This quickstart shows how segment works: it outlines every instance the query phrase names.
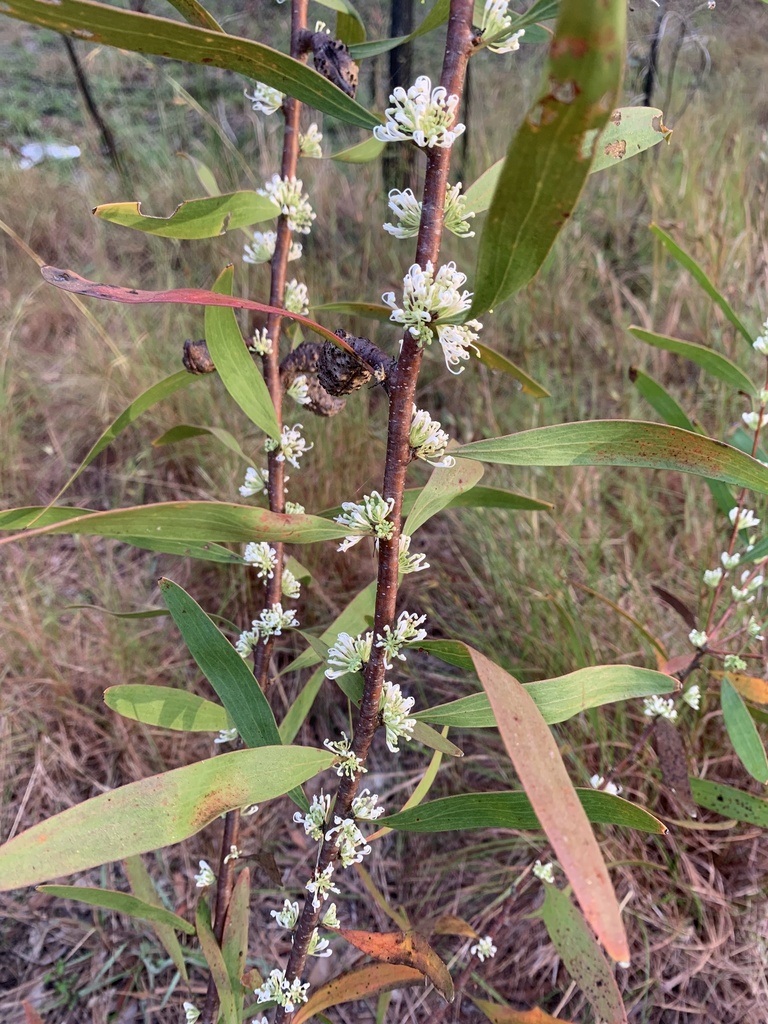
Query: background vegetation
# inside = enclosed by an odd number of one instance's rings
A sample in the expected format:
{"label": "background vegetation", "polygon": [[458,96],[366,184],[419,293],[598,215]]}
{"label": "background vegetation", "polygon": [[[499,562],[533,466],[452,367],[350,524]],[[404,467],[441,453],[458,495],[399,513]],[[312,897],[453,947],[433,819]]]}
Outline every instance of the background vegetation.
{"label": "background vegetation", "polygon": [[[47,503],[108,422],[150,383],[179,368],[183,339],[201,336],[202,312],[173,307],[88,306],[90,320],[41,280],[25,245],[46,261],[96,279],[157,289],[187,284],[209,287],[218,269],[234,260],[238,286],[259,298],[266,272],[240,263],[240,237],[178,243],[123,231],[90,217],[97,202],[142,199],[145,212],[167,215],[180,200],[200,193],[193,158],[206,161],[223,189],[259,186],[274,163],[274,124],[251,112],[236,75],[92,47],[78,49],[123,161],[122,175],[111,168],[79,98],[61,37],[1,19],[0,216],[19,238],[0,236],[0,492],[6,507]],[[689,278],[654,244],[646,225],[655,220],[693,254],[754,331],[768,314],[768,228],[766,221],[768,94],[759,87],[768,55],[763,4],[721,2],[713,12],[680,2],[692,29],[671,76],[672,30],[662,46],[661,101],[673,140],[623,167],[591,178],[588,196],[538,279],[503,313],[487,338],[553,392],[538,404],[477,364],[451,381],[437,359],[422,377],[432,413],[460,442],[548,423],[604,416],[655,418],[627,379],[631,364],[660,379],[712,436],[729,436],[746,404],[700,387],[699,371],[665,353],[649,351],[625,332],[628,323],[715,345],[739,363],[743,347]],[[452,577],[420,579],[418,601],[436,633],[450,620],[454,635],[474,636],[482,620],[492,657],[524,680],[558,675],[599,660],[654,665],[641,633],[585,587],[645,624],[673,655],[685,649],[688,627],[653,595],[654,583],[697,605],[701,571],[721,550],[709,494],[699,479],[626,470],[506,470],[495,466],[483,479],[554,502],[553,514],[446,513],[427,526],[425,547]],[[207,693],[165,618],[120,619],[98,610],[131,611],[161,604],[154,581],[166,574],[222,615],[249,601],[242,572],[229,567],[190,563],[97,538],[49,537],[5,549],[0,569],[0,778],[2,838],[101,791],[209,754],[208,740],[143,727],[108,712],[100,696],[110,682],[174,683]],[[761,1022],[768,1019],[767,851],[759,830],[704,815],[700,827],[662,838],[601,828],[635,950],[624,993],[633,1022]],[[493,935],[500,953],[482,969],[482,982],[517,1004],[539,1003],[570,1018],[588,1020],[538,922],[523,919],[540,899],[529,865],[548,853],[536,833],[485,833],[483,839],[391,835],[378,844],[373,881],[415,921],[457,912]],[[24,1021],[21,999],[30,999],[49,1022],[171,1021],[173,971],[151,935],[113,915],[67,906],[35,893],[3,898],[0,928],[0,1019]],[[216,378],[204,378],[152,411],[101,455],[64,498],[72,504],[98,508],[177,498],[234,497],[245,467],[204,440],[156,449],[149,443],[177,422],[211,422],[243,432],[239,415]],[[315,163],[305,171],[320,225],[309,238],[309,292],[315,304],[349,296],[373,301],[399,281],[410,253],[382,243],[387,204],[379,170]],[[684,816],[665,792],[651,745],[634,746],[645,728],[640,706],[621,705],[586,714],[558,729],[575,782],[623,763],[620,781],[629,797],[668,817]],[[315,511],[346,499],[347,465],[371,466],[360,493],[375,485],[385,430],[384,404],[371,392],[353,399],[339,418],[320,425],[304,417],[316,454],[289,495]],[[464,182],[497,157],[537,81],[537,53],[522,53],[473,61],[473,104]],[[286,843],[282,800],[241,841],[265,891],[282,877],[289,890],[307,873],[294,831]],[[373,563],[361,544],[345,557],[303,549],[302,561],[337,558],[331,584],[308,591],[301,623],[310,627],[371,579]],[[704,695],[704,713],[685,731],[691,768],[707,763],[709,778],[750,788]],[[437,788],[445,793],[479,788],[485,778],[510,782],[507,755],[484,734],[467,735],[464,760],[443,768]],[[156,872],[180,914],[194,901],[193,866],[215,848],[210,830],[157,856]],[[653,6],[635,0],[625,103],[639,96]],[[398,1021],[474,1020],[471,1004],[440,1008],[413,990],[399,994]],[[272,7],[255,3],[222,18],[225,29],[279,44]],[[19,170],[18,149],[27,141],[55,141],[81,146],[82,158]],[[411,688],[450,699],[462,681],[410,660]],[[315,742],[346,723],[336,698],[321,695],[304,737]],[[361,89],[383,109],[385,58],[364,64]],[[520,96],[499,95],[492,60],[520,66]],[[252,921],[253,949],[275,946],[265,910]],[[342,324],[387,346],[396,338],[386,325]],[[381,773],[372,787],[390,796],[411,784]],[[120,885],[119,865],[93,871],[90,883]],[[441,952],[465,957],[469,942],[446,937]],[[350,129],[329,126],[325,141],[338,149]],[[385,925],[384,911],[374,907],[358,926]],[[373,36],[380,6],[370,1],[365,17]],[[282,676],[286,708],[299,680]],[[712,65],[700,75],[702,52]]]}

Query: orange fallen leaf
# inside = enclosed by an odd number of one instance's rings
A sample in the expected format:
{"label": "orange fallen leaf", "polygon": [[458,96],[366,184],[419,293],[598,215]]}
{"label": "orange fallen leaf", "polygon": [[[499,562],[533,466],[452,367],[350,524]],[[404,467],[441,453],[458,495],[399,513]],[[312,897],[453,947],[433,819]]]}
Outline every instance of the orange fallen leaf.
{"label": "orange fallen leaf", "polygon": [[562,1018],[555,1018],[539,1008],[535,1008],[526,1011],[518,1010],[487,1001],[474,999],[475,1004],[493,1024],[572,1024]]}
{"label": "orange fallen leaf", "polygon": [[312,994],[307,1003],[300,1007],[292,1019],[292,1024],[302,1024],[316,1014],[332,1006],[347,1002],[354,1001],[394,989],[424,983],[423,973],[405,966],[385,963],[372,963],[348,971],[317,988]]}
{"label": "orange fallen leaf", "polygon": [[430,979],[435,987],[448,1002],[452,1002],[454,998],[453,982],[446,966],[426,940],[418,933],[401,931],[385,933],[375,933],[366,931],[339,929],[339,934],[357,948],[377,960],[393,964],[405,965],[419,971]]}
{"label": "orange fallen leaf", "polygon": [[764,705],[768,704],[768,680],[744,674],[731,672],[725,673],[717,671],[711,674],[716,678],[722,679],[724,675],[727,675],[735,689],[746,699]]}

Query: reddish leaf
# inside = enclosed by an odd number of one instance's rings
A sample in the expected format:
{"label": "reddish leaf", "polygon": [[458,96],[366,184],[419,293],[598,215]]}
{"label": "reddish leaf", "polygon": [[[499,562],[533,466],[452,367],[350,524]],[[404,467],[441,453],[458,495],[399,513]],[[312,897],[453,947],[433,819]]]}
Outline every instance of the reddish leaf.
{"label": "reddish leaf", "polygon": [[37,1012],[28,1001],[23,1001],[23,1007],[25,1014],[25,1018],[26,1024],[44,1024],[43,1020]]}
{"label": "reddish leaf", "polygon": [[563,763],[556,742],[531,697],[516,679],[474,649],[468,646],[477,673],[486,691],[504,743],[522,784],[584,911],[586,917],[611,957],[618,961],[627,961],[631,958],[618,904],[599,846]]}
{"label": "reddish leaf", "polygon": [[422,936],[414,932],[401,932],[381,933],[344,929],[340,929],[339,934],[354,946],[377,960],[412,967],[428,977],[447,1001],[452,1003],[454,996],[453,983],[447,968],[432,948]]}
{"label": "reddish leaf", "polygon": [[518,1010],[487,1001],[474,999],[475,1004],[493,1024],[572,1024],[562,1018],[555,1018],[539,1008],[535,1008],[526,1011]]}
{"label": "reddish leaf", "polygon": [[359,1000],[380,993],[412,985],[423,984],[424,979],[421,972],[405,966],[385,963],[373,963],[348,971],[316,989],[306,1004],[300,1007],[292,1019],[292,1024],[301,1024],[327,1008],[342,1003]]}

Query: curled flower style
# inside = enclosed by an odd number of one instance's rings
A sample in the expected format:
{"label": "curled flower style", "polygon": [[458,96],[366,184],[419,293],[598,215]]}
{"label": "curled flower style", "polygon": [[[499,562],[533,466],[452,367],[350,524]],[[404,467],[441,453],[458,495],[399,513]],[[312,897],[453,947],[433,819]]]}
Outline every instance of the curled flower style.
{"label": "curled flower style", "polygon": [[274,917],[277,924],[286,929],[291,930],[295,927],[299,916],[299,906],[298,902],[292,902],[286,898],[280,911],[271,911],[270,916]]}
{"label": "curled flower style", "polygon": [[185,1024],[196,1024],[196,1023],[200,1016],[201,1011],[191,1002],[185,1001],[182,1007],[185,1014]]}
{"label": "curled flower style", "polygon": [[327,901],[331,893],[339,894],[341,890],[333,884],[333,879],[334,865],[330,864],[320,873],[316,867],[313,877],[306,885],[306,889],[312,896],[312,903],[315,910],[319,909],[321,905],[321,901]]}
{"label": "curled flower style", "polygon": [[[687,704],[694,710],[699,710],[701,698],[701,691],[698,684],[693,684],[683,693],[682,697],[683,701]],[[742,663],[745,669],[746,667],[746,663]]]}
{"label": "curled flower style", "polygon": [[395,525],[387,519],[394,506],[394,498],[384,499],[376,490],[369,495],[365,495],[360,503],[350,502],[342,503],[343,513],[333,520],[351,531],[350,535],[345,537],[338,550],[345,551],[360,541],[363,536],[372,534],[377,537],[388,539],[394,533]]}
{"label": "curled flower style", "polygon": [[409,444],[412,455],[425,461],[436,468],[449,468],[455,465],[455,459],[451,456],[445,454],[450,437],[442,428],[439,422],[432,419],[426,410],[420,410],[413,404],[412,411],[412,417],[409,435]]}
{"label": "curled flower style", "polygon": [[427,634],[426,630],[419,628],[426,619],[426,615],[419,615],[402,611],[393,629],[388,625],[384,625],[384,635],[378,634],[376,641],[376,647],[384,649],[386,658],[390,659],[395,658],[405,661],[405,655],[401,653],[401,648],[408,643],[417,643],[426,638]]}
{"label": "curled flower style", "polygon": [[194,876],[195,884],[197,888],[204,888],[208,887],[216,882],[216,875],[206,860],[199,860],[199,873]]}
{"label": "curled flower style", "polygon": [[324,740],[322,744],[339,758],[339,762],[334,766],[338,777],[346,776],[353,779],[356,774],[364,774],[368,771],[361,758],[354,754],[351,749],[351,743],[346,734],[342,731],[343,740],[338,741]]}
{"label": "curled flower style", "polygon": [[214,744],[222,744],[236,741],[239,735],[237,727],[225,729],[220,730],[218,735],[214,740]]}
{"label": "curled flower style", "polygon": [[280,636],[283,629],[297,627],[299,623],[292,609],[283,610],[281,603],[277,602],[270,607],[262,610],[258,619],[252,621],[252,630],[242,632],[235,646],[239,654],[244,658],[248,657],[255,646],[262,640],[265,644],[270,636]]}
{"label": "curled flower style", "polygon": [[298,824],[302,824],[306,835],[319,842],[323,838],[327,817],[330,811],[331,796],[321,793],[312,797],[312,803],[307,814],[303,815],[298,811],[293,814],[293,821]]}
{"label": "curled flower style", "polygon": [[320,958],[326,958],[331,956],[333,951],[330,947],[330,943],[328,939],[324,938],[321,939],[317,928],[315,928],[310,938],[307,951],[308,955]]}
{"label": "curled flower style", "polygon": [[[383,229],[398,239],[414,237],[418,234],[422,212],[422,204],[409,187],[403,191],[394,189],[389,192],[389,209],[394,213],[398,223],[384,223]],[[444,205],[444,228],[459,237],[474,237],[474,232],[470,231],[469,219],[474,217],[476,213],[465,211],[466,196],[461,195],[461,182],[447,188]]]}
{"label": "curled flower style", "polygon": [[534,876],[544,883],[554,884],[554,868],[552,862],[548,862],[544,864],[539,860],[536,860],[532,869]]}
{"label": "curled flower style", "polygon": [[301,585],[299,581],[289,569],[284,569],[281,581],[281,591],[284,596],[290,599],[295,600],[299,598],[301,591]]}
{"label": "curled flower style", "polygon": [[286,389],[286,394],[294,400],[298,404],[303,406],[310,403],[308,380],[306,375],[300,374],[295,377],[290,386]]}
{"label": "curled flower style", "polygon": [[244,484],[239,487],[239,493],[244,497],[248,497],[257,494],[267,494],[267,490],[269,478],[269,473],[268,469],[249,467],[246,472]]}
{"label": "curled flower style", "polygon": [[590,784],[593,789],[599,789],[612,795],[618,795],[622,792],[622,787],[611,781],[606,783],[603,776],[596,774],[590,777]]}
{"label": "curled flower style", "polygon": [[371,794],[369,790],[366,788],[361,790],[358,796],[353,799],[351,807],[352,813],[355,817],[364,820],[374,820],[385,813],[385,808],[377,805],[379,798],[377,794]]}
{"label": "curled flower style", "polygon": [[433,88],[429,77],[421,75],[407,91],[398,86],[390,96],[391,106],[386,109],[387,120],[385,125],[376,126],[373,131],[376,138],[384,142],[412,140],[421,148],[450,148],[455,140],[465,131],[465,124],[454,124],[460,99],[457,95],[449,95],[443,86]]}
{"label": "curled flower style", "polygon": [[[253,244],[244,244],[243,261],[252,264],[259,264],[268,262],[273,258],[277,237],[276,232],[272,231],[263,232],[253,231]],[[292,261],[301,257],[304,248],[301,243],[292,242],[289,250],[288,261]]]}
{"label": "curled flower style", "polygon": [[254,991],[258,1004],[269,1002],[274,1002],[283,1007],[290,1014],[296,1009],[296,1005],[307,1002],[308,996],[309,983],[302,983],[298,977],[289,982],[286,978],[284,970],[274,969],[262,986]]}
{"label": "curled flower style", "polygon": [[394,753],[399,753],[398,743],[400,738],[410,739],[417,720],[407,717],[415,702],[413,697],[404,698],[398,685],[385,681],[380,701],[380,715],[385,728],[387,748]]}
{"label": "curled flower style", "polygon": [[373,642],[373,633],[369,632],[354,638],[345,632],[340,632],[328,652],[328,667],[325,673],[326,677],[331,679],[340,678],[346,674],[361,671],[363,666],[369,661]]}
{"label": "curled flower style", "polygon": [[365,838],[353,819],[349,818],[342,819],[338,816],[334,816],[334,826],[325,833],[325,839],[330,842],[333,838],[334,844],[339,850],[339,856],[343,867],[347,868],[356,863],[361,863],[364,857],[371,853],[371,847],[366,842]]}
{"label": "curled flower style", "polygon": [[279,213],[287,217],[288,226],[291,230],[304,234],[308,234],[316,215],[312,210],[308,195],[303,192],[303,181],[294,177],[282,178],[276,173],[265,185],[263,189],[257,190],[258,194],[267,197],[276,207]]}
{"label": "curled flower style", "polygon": [[286,283],[284,295],[283,305],[286,311],[301,315],[306,315],[309,311],[309,303],[308,290],[306,284],[298,282],[295,278]]}
{"label": "curled flower style", "polygon": [[509,0],[486,0],[480,27],[485,38],[500,37],[493,42],[487,44],[487,48],[493,52],[500,53],[505,53],[519,50],[520,46],[519,40],[525,33],[524,29],[511,33],[512,19],[508,14]]}
{"label": "curled flower style", "polygon": [[277,554],[276,549],[272,547],[266,542],[251,542],[246,547],[243,557],[245,562],[258,570],[257,574],[259,578],[272,579],[277,562]]}
{"label": "curled flower style", "polygon": [[298,423],[291,427],[283,425],[280,441],[268,437],[264,445],[266,452],[280,451],[276,457],[277,461],[286,461],[296,468],[300,468],[298,460],[308,451],[313,448],[313,444],[307,444],[306,439],[301,435],[302,424]]}
{"label": "curled flower style", "polygon": [[430,567],[427,561],[425,553],[409,553],[410,544],[412,539],[410,535],[402,534],[399,540],[398,571],[404,575],[425,570]]}
{"label": "curled flower style", "polygon": [[254,334],[251,344],[248,346],[250,351],[262,356],[268,355],[272,352],[273,346],[272,340],[268,335],[266,328],[263,328]]}
{"label": "curled flower style", "polygon": [[754,516],[753,510],[749,509],[740,509],[734,506],[729,513],[729,517],[731,524],[736,526],[738,530],[747,529],[751,529],[758,525],[762,521]]}
{"label": "curled flower style", "polygon": [[283,94],[276,89],[260,82],[256,82],[254,86],[253,93],[249,94],[246,89],[244,92],[245,97],[251,101],[253,110],[268,115],[275,113],[282,106],[283,98]]}
{"label": "curled flower style", "polygon": [[299,133],[299,145],[300,155],[307,158],[322,158],[322,153],[321,144],[323,137],[316,123],[311,123],[307,129],[306,133]]}
{"label": "curled flower style", "polygon": [[463,372],[464,368],[454,369],[461,361],[470,359],[470,348],[480,355],[475,343],[482,325],[478,320],[468,320],[465,325],[438,325],[437,329],[438,337],[449,372],[456,374]]}
{"label": "curled flower style", "polygon": [[322,917],[321,922],[324,927],[335,929],[340,927],[340,923],[338,919],[336,904],[332,902]]}

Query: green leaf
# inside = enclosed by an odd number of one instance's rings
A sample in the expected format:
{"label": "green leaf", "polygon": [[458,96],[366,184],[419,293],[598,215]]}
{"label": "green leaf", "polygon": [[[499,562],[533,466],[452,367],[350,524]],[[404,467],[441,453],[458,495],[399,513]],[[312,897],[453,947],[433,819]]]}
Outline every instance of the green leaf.
{"label": "green leaf", "polygon": [[[264,379],[245,344],[233,309],[209,306],[205,310],[205,334],[208,347],[218,373],[227,391],[250,420],[262,429],[270,438],[279,439],[281,434],[272,400]],[[212,291],[231,296],[233,283],[233,268],[230,264],[218,277]]]}
{"label": "green leaf", "polygon": [[230,728],[232,724],[224,707],[189,692],[172,687],[143,684],[122,684],[109,687],[104,691],[104,702],[111,709],[123,717],[154,726],[185,732],[217,732]]}
{"label": "green leaf", "polygon": [[[438,832],[486,828],[505,828],[517,830],[536,830],[542,827],[526,794],[519,792],[480,792],[438,799],[384,818],[380,821],[381,825],[401,831],[416,832]],[[611,824],[656,834],[666,834],[668,830],[662,822],[644,809],[612,794],[592,789],[576,789],[576,793],[589,820],[594,823]]]}
{"label": "green leaf", "polygon": [[626,26],[626,2],[610,0],[600,4],[586,4],[581,0],[562,0],[543,91],[510,143],[481,237],[476,268],[474,301],[467,320],[497,306],[527,284],[539,270],[552,245],[577,204],[595,153],[597,139],[585,147],[587,132],[605,128],[622,82]]}
{"label": "green leaf", "polygon": [[724,722],[735,752],[750,775],[763,785],[768,784],[768,762],[763,744],[754,721],[741,696],[725,674],[721,683],[721,703]]}
{"label": "green leaf", "polygon": [[483,472],[477,472],[478,467],[459,458],[451,468],[434,468],[426,485],[422,488],[413,505],[403,528],[404,534],[413,535],[417,529],[449,504],[453,497],[472,489],[482,476]]}
{"label": "green leaf", "polygon": [[221,950],[224,963],[235,1000],[238,1023],[241,1019],[245,992],[241,979],[245,972],[248,946],[250,884],[250,870],[246,866],[238,875],[230,897],[222,937]]}
{"label": "green leaf", "polygon": [[279,797],[332,765],[334,755],[328,751],[305,747],[275,746],[234,751],[135,782],[90,799],[30,828],[0,847],[0,887],[3,891],[37,883],[180,842],[199,831],[226,811]]}
{"label": "green leaf", "polygon": [[219,697],[246,745],[251,748],[281,743],[271,706],[246,663],[196,602],[179,586],[167,579],[161,579],[159,585],[164,599],[192,657]]}
{"label": "green leaf", "polygon": [[[584,668],[563,676],[525,684],[524,689],[533,699],[545,722],[551,725],[565,721],[585,710],[625,700],[678,691],[680,687],[674,678],[663,673],[630,665],[609,665]],[[486,693],[477,693],[417,713],[412,717],[439,725],[449,725],[455,728],[495,728],[497,725]],[[430,650],[427,643],[418,644],[418,649],[426,649],[437,657],[443,658],[439,648]],[[457,664],[454,653],[449,650],[450,664]]]}
{"label": "green leaf", "polygon": [[550,393],[541,385],[528,375],[519,367],[505,356],[493,349],[477,341],[476,346],[479,351],[481,361],[491,370],[500,371],[509,375],[519,382],[521,386],[521,390],[535,398],[551,397]]}
{"label": "green leaf", "polygon": [[98,217],[111,223],[161,237],[180,239],[203,239],[221,235],[230,230],[244,227],[276,218],[279,211],[271,200],[252,191],[243,191],[191,200],[181,203],[169,217],[144,215],[141,202],[125,202],[102,204],[93,209],[93,213]]}
{"label": "green leaf", "polygon": [[421,721],[417,721],[411,734],[413,741],[421,744],[439,752],[454,757],[463,757],[463,751],[440,733],[426,725]]}
{"label": "green leaf", "polygon": [[454,450],[455,456],[508,465],[562,466],[577,465],[605,465],[674,470],[718,480],[768,494],[768,469],[756,460],[725,443],[677,428],[648,422],[616,420],[596,420],[587,422],[575,422],[533,429],[501,437],[473,442]]}
{"label": "green leaf", "polygon": [[[328,646],[332,645],[340,632],[347,632],[350,636],[355,636],[367,628],[369,623],[369,619],[373,616],[376,591],[376,581],[374,580],[356,595],[319,638],[322,643]],[[294,672],[304,668],[311,667],[318,664],[321,660],[312,649],[308,649],[292,661],[282,672]]]}
{"label": "green leaf", "polygon": [[450,9],[450,0],[437,0],[434,4],[418,28],[407,36],[395,37],[367,42],[350,46],[350,53],[354,60],[366,59],[389,51],[413,40],[436,29],[447,21]]}
{"label": "green leaf", "polygon": [[208,11],[196,0],[168,0],[189,23],[216,31],[223,32],[224,30]]}
{"label": "green leaf", "polygon": [[[631,367],[629,373],[630,379],[635,385],[640,393],[666,422],[672,426],[692,431],[701,435],[677,401],[655,380],[635,367]],[[728,486],[721,481],[705,480],[718,508],[727,516],[734,504],[734,498]]]}
{"label": "green leaf", "polygon": [[[341,38],[344,43],[350,44],[365,41],[365,29],[361,16],[349,0],[316,0],[319,4],[340,14],[341,18],[337,19],[337,29],[336,38]],[[356,26],[352,39],[347,32],[352,23]],[[343,29],[347,30],[343,35],[338,32],[340,22]]]}
{"label": "green leaf", "polygon": [[729,818],[763,827],[768,829],[768,801],[735,788],[707,780],[691,777],[690,782],[693,799],[700,806]]}
{"label": "green leaf", "polygon": [[343,301],[326,303],[311,307],[313,313],[322,312],[332,312],[341,313],[382,322],[389,322],[392,310],[388,307],[374,303]]}
{"label": "green leaf", "polygon": [[564,765],[555,739],[526,689],[512,676],[470,646],[469,651],[479,678],[488,696],[504,744],[524,789],[590,924],[610,955],[617,961],[629,961],[629,949],[618,903],[599,847]]}
{"label": "green leaf", "polygon": [[[154,550],[171,550],[182,554],[184,544],[217,541],[246,543],[260,541],[295,543],[309,543],[337,539],[345,535],[345,528],[321,518],[309,515],[282,515],[257,507],[210,501],[159,503],[95,513],[70,508],[70,518],[62,522],[59,510],[50,510],[51,515],[49,524],[0,540],[0,545],[47,533],[56,533],[110,537]],[[32,520],[39,509],[16,509],[0,514],[0,530],[23,527],[24,513]],[[242,562],[241,557],[230,554],[230,560]],[[156,549],[152,542],[165,545]]]}
{"label": "green leaf", "polygon": [[188,161],[193,167],[196,177],[208,196],[220,196],[221,192],[214,174],[207,164],[192,155],[182,151],[178,151],[176,155]]}
{"label": "green leaf", "polygon": [[627,331],[638,339],[657,348],[672,352],[697,364],[709,374],[736,389],[755,396],[757,389],[749,378],[735,363],[706,346],[659,334],[631,325]]}
{"label": "green leaf", "polygon": [[650,229],[679,264],[687,270],[701,287],[719,307],[726,317],[745,339],[751,347],[754,338],[741,321],[723,295],[718,291],[699,265],[692,257],[677,245],[671,237],[656,224],[651,223]]}
{"label": "green leaf", "polygon": [[540,912],[548,933],[568,972],[584,994],[594,1009],[596,1017],[608,1024],[627,1024],[626,1011],[612,970],[582,916],[573,905],[568,897],[553,884],[544,883],[544,903]]}
{"label": "green leaf", "polygon": [[242,450],[236,438],[228,431],[222,428],[185,424],[181,424],[170,429],[159,437],[152,441],[152,445],[156,447],[173,444],[196,437],[208,435],[212,436],[228,449],[249,463],[252,461]]}
{"label": "green leaf", "polygon": [[[669,130],[662,130],[663,113],[660,109],[648,107],[624,107],[615,109],[601,135],[590,170],[590,174],[616,165],[650,148],[669,136]],[[478,213],[489,208],[504,164],[503,158],[488,168],[466,191],[465,209]],[[593,137],[588,134],[585,138],[587,142]]]}
{"label": "green leaf", "polygon": [[[144,902],[156,907],[163,907],[160,898],[153,882],[140,856],[136,855],[126,858],[123,862],[123,867],[133,894]],[[153,922],[152,926],[160,942],[169,955],[184,982],[188,982],[188,975],[183,950],[172,927],[164,924]]]}
{"label": "green leaf", "polygon": [[53,885],[39,885],[38,891],[54,896],[118,912],[138,920],[162,924],[188,934],[194,934],[195,928],[181,917],[163,908],[153,905],[126,893],[110,890],[77,886]]}
{"label": "green leaf", "polygon": [[225,68],[266,84],[340,120],[365,128],[371,129],[381,121],[317,72],[298,61],[258,42],[132,11],[126,11],[87,0],[58,0],[54,5],[45,0],[9,0],[3,7],[3,14],[41,27],[87,39],[92,43],[199,64]]}
{"label": "green leaf", "polygon": [[[496,508],[504,510],[548,511],[554,507],[552,503],[544,501],[504,489],[481,486],[475,486],[469,490],[456,495],[451,499],[446,508]],[[404,491],[402,515],[408,517],[423,488],[409,488]],[[323,518],[332,519],[344,510],[340,506],[319,513]]]}
{"label": "green leaf", "polygon": [[204,899],[198,899],[195,916],[198,940],[216,988],[219,1004],[219,1020],[224,1024],[240,1024],[236,1009],[236,1000],[229,974],[221,950],[212,930],[209,903]]}
{"label": "green leaf", "polygon": [[325,679],[325,666],[323,666],[310,677],[289,708],[279,726],[279,732],[283,743],[291,743],[305,720]]}
{"label": "green leaf", "polygon": [[[329,158],[336,161],[356,164],[369,162],[377,158],[383,150],[386,144],[372,136],[362,142],[346,148],[333,154]],[[327,307],[313,307],[314,309],[325,308]]]}

